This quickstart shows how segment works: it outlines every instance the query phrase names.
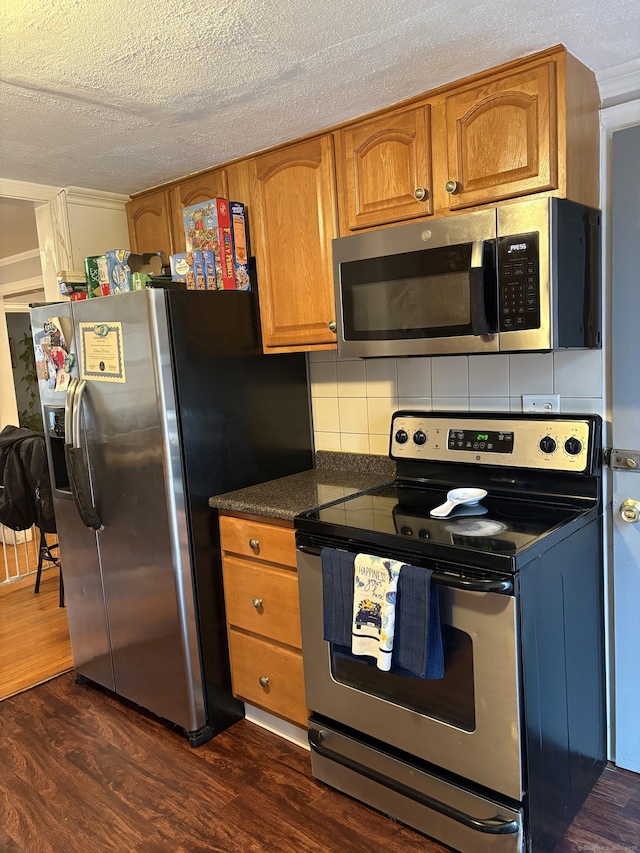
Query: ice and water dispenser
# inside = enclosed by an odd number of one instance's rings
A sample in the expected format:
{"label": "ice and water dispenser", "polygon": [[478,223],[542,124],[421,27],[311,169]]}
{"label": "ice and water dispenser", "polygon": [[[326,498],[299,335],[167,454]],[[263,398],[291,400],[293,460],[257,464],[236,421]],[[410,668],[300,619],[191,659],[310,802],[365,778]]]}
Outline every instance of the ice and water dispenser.
{"label": "ice and water dispenser", "polygon": [[44,405],[45,436],[50,455],[50,475],[54,491],[70,494],[70,486],[65,455],[65,407],[60,405]]}

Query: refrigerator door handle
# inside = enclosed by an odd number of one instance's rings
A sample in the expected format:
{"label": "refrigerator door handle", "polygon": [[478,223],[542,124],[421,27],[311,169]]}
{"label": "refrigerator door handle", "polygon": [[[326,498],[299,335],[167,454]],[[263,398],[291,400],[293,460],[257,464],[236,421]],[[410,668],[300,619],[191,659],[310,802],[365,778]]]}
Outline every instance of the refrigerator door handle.
{"label": "refrigerator door handle", "polygon": [[66,435],[65,448],[65,454],[70,485],[75,505],[81,520],[86,527],[96,530],[102,530],[103,526],[92,498],[88,463],[81,444],[81,430],[80,426],[82,406],[82,398],[86,388],[86,381],[82,380],[74,386],[71,392],[71,404],[65,412],[65,427],[71,426],[71,435]]}
{"label": "refrigerator door handle", "polygon": [[67,390],[65,404],[65,444],[72,446],[73,444],[73,412],[75,397],[78,381],[76,378],[71,378]]}

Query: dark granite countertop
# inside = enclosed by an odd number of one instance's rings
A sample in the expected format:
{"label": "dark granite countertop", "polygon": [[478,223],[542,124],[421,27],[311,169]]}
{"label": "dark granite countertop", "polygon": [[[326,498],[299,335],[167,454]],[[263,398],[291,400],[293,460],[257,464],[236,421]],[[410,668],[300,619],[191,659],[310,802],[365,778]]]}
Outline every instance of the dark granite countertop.
{"label": "dark granite countertop", "polygon": [[373,455],[317,451],[315,458],[316,468],[209,498],[209,505],[214,508],[291,521],[299,512],[333,502],[347,496],[376,487],[395,478],[395,463],[387,457]]}

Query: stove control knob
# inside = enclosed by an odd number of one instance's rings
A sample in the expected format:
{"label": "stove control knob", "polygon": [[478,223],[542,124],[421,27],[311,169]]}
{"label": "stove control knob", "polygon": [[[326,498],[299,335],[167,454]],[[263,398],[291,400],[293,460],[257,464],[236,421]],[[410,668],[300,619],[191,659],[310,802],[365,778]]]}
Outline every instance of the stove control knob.
{"label": "stove control knob", "polygon": [[427,440],[427,436],[422,430],[418,430],[413,436],[413,440],[416,445],[424,445]]}
{"label": "stove control knob", "polygon": [[539,445],[541,451],[547,454],[553,453],[556,449],[557,445],[555,440],[551,436],[547,435],[540,440]]}
{"label": "stove control knob", "polygon": [[395,435],[395,439],[397,443],[401,444],[405,444],[408,440],[408,433],[403,429],[399,429]]}
{"label": "stove control knob", "polygon": [[570,455],[575,456],[581,453],[583,445],[581,441],[575,437],[571,437],[565,441],[565,448],[566,452]]}

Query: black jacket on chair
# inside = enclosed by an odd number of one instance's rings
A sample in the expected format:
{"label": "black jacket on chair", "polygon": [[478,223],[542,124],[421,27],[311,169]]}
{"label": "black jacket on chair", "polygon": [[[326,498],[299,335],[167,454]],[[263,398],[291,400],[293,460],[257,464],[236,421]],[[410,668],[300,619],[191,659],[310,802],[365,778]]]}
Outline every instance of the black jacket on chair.
{"label": "black jacket on chair", "polygon": [[25,530],[36,524],[44,533],[55,533],[56,529],[51,486],[44,435],[27,429],[8,425],[0,433],[0,483],[4,488],[0,490],[0,523],[13,530]]}

